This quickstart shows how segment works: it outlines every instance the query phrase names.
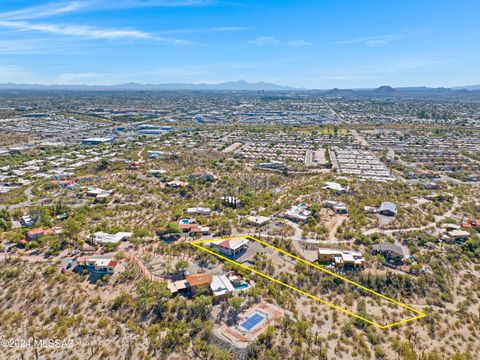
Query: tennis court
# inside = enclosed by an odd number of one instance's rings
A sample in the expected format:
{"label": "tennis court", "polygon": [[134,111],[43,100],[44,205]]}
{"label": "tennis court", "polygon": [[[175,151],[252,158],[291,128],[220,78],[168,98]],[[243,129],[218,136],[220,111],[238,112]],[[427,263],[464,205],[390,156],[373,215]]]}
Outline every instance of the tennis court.
{"label": "tennis court", "polygon": [[256,313],[246,319],[240,326],[248,331],[250,331],[259,324],[265,320],[265,316]]}

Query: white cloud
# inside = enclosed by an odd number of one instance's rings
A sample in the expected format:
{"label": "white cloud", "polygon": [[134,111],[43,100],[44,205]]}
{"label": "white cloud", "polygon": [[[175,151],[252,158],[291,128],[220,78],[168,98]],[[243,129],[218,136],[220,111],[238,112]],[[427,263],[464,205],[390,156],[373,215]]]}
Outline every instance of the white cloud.
{"label": "white cloud", "polygon": [[183,40],[172,38],[160,37],[150,33],[138,30],[128,29],[99,28],[81,25],[60,25],[41,23],[31,23],[23,21],[8,21],[0,20],[0,27],[21,31],[34,31],[67,36],[74,36],[85,37],[95,39],[130,39],[145,40],[149,39],[172,44],[187,44],[188,42]]}
{"label": "white cloud", "polygon": [[379,47],[388,45],[388,42],[385,40],[375,39],[377,40],[369,40],[365,41],[365,44],[370,47]]}
{"label": "white cloud", "polygon": [[12,11],[0,13],[0,19],[7,20],[27,20],[44,18],[62,15],[79,11],[98,10],[121,9],[148,7],[184,7],[205,6],[215,4],[215,0],[80,0],[76,1],[62,2],[54,2],[43,5],[30,7]]}
{"label": "white cloud", "polygon": [[296,47],[310,46],[312,44],[302,39],[298,39],[296,40],[292,40],[287,43],[290,45]]}
{"label": "white cloud", "polygon": [[148,33],[136,30],[116,29],[106,29],[96,28],[88,26],[76,25],[35,24],[22,21],[8,21],[0,20],[0,27],[23,31],[36,31],[57,34],[65,35],[82,36],[94,38],[112,39],[113,38],[125,38],[148,39],[153,37]]}
{"label": "white cloud", "polygon": [[87,11],[136,8],[143,7],[179,7],[202,6],[213,4],[216,0],[93,0],[54,2],[39,6],[35,6],[13,11],[0,13],[0,27],[18,31],[33,31],[66,36],[75,36],[96,39],[123,39],[150,40],[179,45],[191,44],[191,42],[162,35],[170,34],[239,31],[245,29],[240,27],[220,27],[172,30],[154,33],[133,29],[102,28],[93,26],[74,24],[36,23],[29,20],[53,17],[81,11]]}
{"label": "white cloud", "polygon": [[92,0],[87,2],[98,8],[127,8],[150,7],[193,7],[213,5],[218,1],[214,0],[120,0]]}
{"label": "white cloud", "polygon": [[79,10],[84,9],[84,4],[78,1],[66,3],[53,3],[39,6],[35,6],[14,11],[0,13],[0,19],[9,20],[20,20],[35,19],[55,16],[65,14]]}
{"label": "white cloud", "polygon": [[229,32],[242,31],[248,29],[244,27],[212,27],[210,28],[199,28],[183,29],[179,29],[160,31],[161,34],[179,34],[200,33],[208,33]]}
{"label": "white cloud", "polygon": [[259,46],[272,45],[278,44],[280,42],[277,38],[270,36],[261,36],[249,41],[248,43],[250,44]]}
{"label": "white cloud", "polygon": [[401,35],[382,35],[384,36],[370,37],[365,37],[346,40],[338,41],[334,42],[337,44],[363,44],[370,47],[376,47],[385,46],[389,44],[390,42],[400,40],[404,37]]}

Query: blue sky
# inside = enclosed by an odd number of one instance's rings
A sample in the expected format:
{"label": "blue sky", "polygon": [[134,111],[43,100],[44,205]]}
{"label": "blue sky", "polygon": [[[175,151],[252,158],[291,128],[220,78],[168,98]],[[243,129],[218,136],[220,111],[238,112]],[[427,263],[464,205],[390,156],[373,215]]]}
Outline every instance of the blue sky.
{"label": "blue sky", "polygon": [[239,0],[69,0],[62,1],[0,0],[0,82],[60,84],[115,84],[128,82],[157,83],[177,82],[214,83],[233,80],[262,81],[307,88],[398,86],[454,86],[480,83],[480,0],[403,0],[399,1],[375,0],[277,0],[267,1]]}

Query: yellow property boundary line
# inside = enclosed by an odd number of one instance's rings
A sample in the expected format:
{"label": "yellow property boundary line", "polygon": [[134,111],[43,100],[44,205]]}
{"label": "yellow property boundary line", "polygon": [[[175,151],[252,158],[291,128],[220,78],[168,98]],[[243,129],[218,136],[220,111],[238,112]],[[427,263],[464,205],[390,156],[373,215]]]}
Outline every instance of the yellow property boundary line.
{"label": "yellow property boundary line", "polygon": [[[420,311],[386,296],[364,286],[326,269],[318,265],[296,256],[288,252],[273,246],[263,241],[247,235],[248,236],[238,236],[234,237],[208,240],[202,240],[189,243],[195,247],[213,255],[257,274],[269,280],[280,284],[297,292],[327,305],[343,312],[349,315],[364,321],[380,328],[385,329],[425,317],[427,315]],[[320,298],[279,280],[271,277],[259,271],[237,262],[204,247],[201,244],[221,241],[239,239],[240,238],[246,238],[261,243],[261,244],[284,254],[296,260],[316,268],[330,275],[340,279],[371,293],[381,297],[404,308],[408,309],[420,315],[386,325],[382,325],[361,316],[351,311],[342,308],[330,302]]]}

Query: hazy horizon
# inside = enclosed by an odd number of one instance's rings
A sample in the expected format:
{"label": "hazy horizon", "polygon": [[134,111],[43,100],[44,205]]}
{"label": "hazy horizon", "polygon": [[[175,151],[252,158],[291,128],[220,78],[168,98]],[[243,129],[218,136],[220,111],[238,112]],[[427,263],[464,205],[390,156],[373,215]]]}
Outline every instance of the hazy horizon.
{"label": "hazy horizon", "polygon": [[0,83],[34,83],[52,85],[111,85],[131,82],[155,84],[172,83],[212,84],[231,81],[268,82],[290,87],[322,89],[335,88],[373,88],[384,85],[395,87],[413,86],[450,87],[480,83],[477,70],[480,30],[476,17],[480,4],[473,1],[463,1],[465,6],[453,5],[448,1],[405,1],[401,3],[338,1],[307,2],[287,1],[155,0],[147,1],[133,0],[116,2],[108,0],[65,1],[5,0],[0,7]]}

